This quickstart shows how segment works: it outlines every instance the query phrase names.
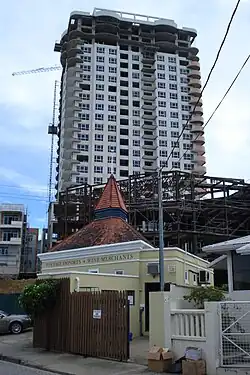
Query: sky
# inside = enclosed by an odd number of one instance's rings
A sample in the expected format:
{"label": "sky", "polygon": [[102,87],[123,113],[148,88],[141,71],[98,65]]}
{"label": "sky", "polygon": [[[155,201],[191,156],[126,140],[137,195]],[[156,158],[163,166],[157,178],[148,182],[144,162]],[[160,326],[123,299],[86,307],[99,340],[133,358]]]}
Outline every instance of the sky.
{"label": "sky", "polygon": [[[12,76],[12,72],[59,65],[60,54],[53,51],[55,41],[60,39],[62,32],[66,29],[70,12],[76,10],[92,12],[94,7],[119,10],[176,20],[178,26],[195,28],[199,33],[194,45],[199,48],[199,53],[203,84],[207,76],[225,32],[226,27],[237,1],[233,0],[125,0],[100,0],[86,2],[78,0],[44,0],[40,2],[32,0],[9,0],[0,4],[0,44],[1,48],[0,71],[0,154],[0,203],[23,203],[27,209],[30,225],[41,228],[45,226],[48,203],[49,154],[51,138],[47,133],[47,128],[52,119],[53,93],[55,80],[60,80],[60,72],[53,72],[16,76]],[[249,104],[250,66],[248,64],[225,101],[205,130],[206,143],[207,175],[214,176],[250,179],[249,161],[250,155],[250,108]],[[220,58],[203,96],[205,122],[212,112],[230,84],[249,52],[249,34],[250,0],[242,0]]]}

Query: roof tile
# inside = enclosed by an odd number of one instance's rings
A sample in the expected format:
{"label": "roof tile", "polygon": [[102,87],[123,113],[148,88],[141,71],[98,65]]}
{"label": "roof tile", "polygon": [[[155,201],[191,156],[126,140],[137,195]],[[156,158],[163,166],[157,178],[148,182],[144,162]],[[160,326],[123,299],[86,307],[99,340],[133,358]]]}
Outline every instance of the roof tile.
{"label": "roof tile", "polygon": [[119,208],[126,212],[127,212],[127,210],[125,204],[118,186],[116,180],[113,175],[111,175],[108,180],[108,181],[100,198],[95,208],[95,210],[101,210],[111,208]]}

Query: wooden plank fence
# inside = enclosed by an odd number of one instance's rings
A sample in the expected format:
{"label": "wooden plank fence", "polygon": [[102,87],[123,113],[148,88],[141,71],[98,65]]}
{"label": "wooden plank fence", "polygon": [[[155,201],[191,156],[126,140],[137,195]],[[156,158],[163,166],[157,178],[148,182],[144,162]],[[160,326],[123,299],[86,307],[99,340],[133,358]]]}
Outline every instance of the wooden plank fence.
{"label": "wooden plank fence", "polygon": [[[34,329],[33,342],[34,347],[38,347],[57,352],[66,352],[88,356],[112,359],[122,361],[126,361],[129,357],[129,346],[128,342],[129,324],[129,306],[126,292],[111,291],[95,292],[78,292],[70,293],[70,279],[62,279],[61,284],[60,291],[56,305],[54,309],[35,321]],[[101,312],[101,317],[93,317],[93,311]]]}

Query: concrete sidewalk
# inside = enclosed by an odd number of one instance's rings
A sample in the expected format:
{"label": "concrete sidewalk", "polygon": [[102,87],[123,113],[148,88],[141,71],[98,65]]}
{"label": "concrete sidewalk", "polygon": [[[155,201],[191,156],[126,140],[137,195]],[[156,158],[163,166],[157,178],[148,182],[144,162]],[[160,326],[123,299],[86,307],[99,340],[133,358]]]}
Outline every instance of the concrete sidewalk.
{"label": "concrete sidewalk", "polygon": [[152,372],[148,371],[147,367],[133,363],[125,363],[105,360],[94,358],[82,358],[84,357],[68,354],[54,353],[39,349],[34,349],[32,346],[32,332],[31,331],[18,335],[0,335],[0,359],[22,364],[30,367],[37,368],[54,372],[58,374],[69,375],[99,375],[126,375],[145,374],[152,375]]}

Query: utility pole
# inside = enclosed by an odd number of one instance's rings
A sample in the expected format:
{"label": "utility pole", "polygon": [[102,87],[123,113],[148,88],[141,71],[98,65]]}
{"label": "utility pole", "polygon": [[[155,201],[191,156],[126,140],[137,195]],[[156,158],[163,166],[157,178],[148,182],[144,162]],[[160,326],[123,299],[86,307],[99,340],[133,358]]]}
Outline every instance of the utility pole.
{"label": "utility pole", "polygon": [[160,168],[158,172],[158,198],[159,218],[159,222],[158,226],[159,234],[159,263],[160,283],[160,291],[164,291],[165,280],[164,275],[164,238],[163,217],[163,204],[162,200],[163,196],[162,191],[162,168]]}

